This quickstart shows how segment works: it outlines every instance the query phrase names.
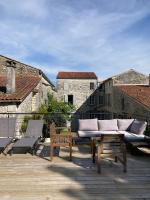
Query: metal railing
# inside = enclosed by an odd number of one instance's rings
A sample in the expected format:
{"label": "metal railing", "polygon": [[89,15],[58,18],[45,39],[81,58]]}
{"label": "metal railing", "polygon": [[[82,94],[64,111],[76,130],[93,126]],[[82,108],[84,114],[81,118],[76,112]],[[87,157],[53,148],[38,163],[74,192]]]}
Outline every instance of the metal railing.
{"label": "metal railing", "polygon": [[67,126],[68,122],[70,122],[71,129],[74,131],[77,131],[78,129],[78,119],[89,119],[96,118],[100,120],[107,119],[112,119],[121,118],[123,119],[132,118],[144,121],[148,122],[147,123],[146,135],[150,135],[150,116],[138,115],[134,114],[132,115],[125,113],[120,114],[116,113],[103,113],[105,112],[83,113],[79,112],[77,113],[67,113],[67,115],[66,115],[63,113],[0,113],[0,118],[6,117],[8,118],[15,117],[16,119],[16,136],[18,136],[18,137],[24,134],[27,126],[28,120],[33,119],[43,119],[44,125],[43,132],[43,136],[45,137],[49,137],[49,124],[53,121],[55,122],[57,126]]}

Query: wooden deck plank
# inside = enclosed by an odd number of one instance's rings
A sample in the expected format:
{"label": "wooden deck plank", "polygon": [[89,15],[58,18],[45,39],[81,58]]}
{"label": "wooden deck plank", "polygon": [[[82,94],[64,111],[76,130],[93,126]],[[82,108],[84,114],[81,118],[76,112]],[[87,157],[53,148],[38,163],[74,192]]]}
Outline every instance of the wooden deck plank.
{"label": "wooden deck plank", "polygon": [[[43,153],[41,157],[28,154],[6,156],[0,155],[0,200],[50,200],[97,200],[114,200],[118,199],[123,200],[150,200],[150,156],[134,156],[128,155],[128,170],[126,174],[122,172],[122,166],[118,163],[113,164],[111,160],[106,160],[102,165],[102,174],[97,174],[97,170],[96,165],[92,163],[92,161],[89,149],[85,148],[81,148],[73,147],[73,162],[68,161],[68,148],[61,149],[60,157],[54,157],[54,161],[50,163],[48,155],[49,152]],[[45,146],[46,148],[48,150],[47,146]]]}

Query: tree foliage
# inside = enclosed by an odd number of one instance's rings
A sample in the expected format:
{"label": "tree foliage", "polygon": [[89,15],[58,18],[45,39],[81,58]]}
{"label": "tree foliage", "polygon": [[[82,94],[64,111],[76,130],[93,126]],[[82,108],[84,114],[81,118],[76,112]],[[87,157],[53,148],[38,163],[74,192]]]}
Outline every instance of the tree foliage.
{"label": "tree foliage", "polygon": [[66,122],[66,120],[71,120],[71,115],[69,114],[75,110],[75,107],[72,105],[65,102],[59,101],[52,95],[50,94],[49,93],[48,98],[47,113],[49,114],[48,116],[49,120],[53,121],[59,126],[63,126]]}
{"label": "tree foliage", "polygon": [[50,94],[48,94],[48,107],[47,111],[50,112],[55,113],[59,112],[60,113],[66,114],[74,111],[75,107],[72,105],[65,102],[59,101],[52,95]]}
{"label": "tree foliage", "polygon": [[25,116],[23,121],[22,124],[20,131],[23,133],[26,131],[27,125],[29,120],[32,119],[43,119],[44,121],[45,126],[53,121],[55,122],[57,126],[65,126],[66,124],[66,120],[71,120],[71,116],[70,113],[74,111],[75,107],[73,105],[60,101],[57,100],[53,95],[49,94],[48,95],[48,100],[47,104],[42,104],[37,111],[32,114],[33,115]]}

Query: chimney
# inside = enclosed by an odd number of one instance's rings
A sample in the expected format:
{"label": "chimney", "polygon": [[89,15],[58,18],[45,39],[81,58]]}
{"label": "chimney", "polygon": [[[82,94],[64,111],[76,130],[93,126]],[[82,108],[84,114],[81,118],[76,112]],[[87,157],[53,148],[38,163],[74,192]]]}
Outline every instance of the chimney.
{"label": "chimney", "polygon": [[6,91],[9,95],[9,93],[14,93],[15,91],[15,87],[16,83],[14,82],[16,82],[15,73],[16,63],[14,61],[8,60],[6,62],[7,72],[7,76],[6,87]]}

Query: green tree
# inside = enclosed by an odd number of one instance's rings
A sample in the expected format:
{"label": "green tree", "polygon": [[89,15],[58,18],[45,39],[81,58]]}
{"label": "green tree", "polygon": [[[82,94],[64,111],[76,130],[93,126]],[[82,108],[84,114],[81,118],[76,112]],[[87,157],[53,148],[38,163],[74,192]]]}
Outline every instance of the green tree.
{"label": "green tree", "polygon": [[29,120],[32,119],[43,119],[44,121],[44,132],[47,132],[47,124],[51,123],[53,121],[55,122],[57,126],[66,126],[66,121],[67,121],[71,120],[71,116],[70,113],[74,111],[75,107],[73,105],[65,103],[66,102],[58,101],[53,95],[49,94],[48,95],[48,103],[46,104],[42,104],[37,111],[32,114],[33,115],[25,116],[23,121],[21,127],[20,131],[23,133],[26,131],[27,125]]}
{"label": "green tree", "polygon": [[71,115],[69,114],[75,110],[75,107],[72,105],[65,102],[59,101],[52,95],[50,94],[48,94],[48,100],[47,111],[49,114],[49,120],[54,121],[58,126],[62,126],[66,125],[66,120],[71,120]]}

